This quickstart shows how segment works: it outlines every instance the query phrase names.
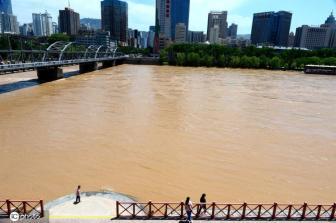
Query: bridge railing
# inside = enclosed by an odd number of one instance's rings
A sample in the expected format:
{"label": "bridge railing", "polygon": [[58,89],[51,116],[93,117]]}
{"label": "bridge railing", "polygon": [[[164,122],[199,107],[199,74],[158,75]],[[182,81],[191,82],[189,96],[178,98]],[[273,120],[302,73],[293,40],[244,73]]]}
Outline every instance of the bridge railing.
{"label": "bridge railing", "polygon": [[1,201],[0,199],[0,217],[9,217],[12,212],[16,212],[22,215],[38,216],[42,218],[44,217],[44,211],[43,200],[27,201],[23,201],[9,200]]}
{"label": "bridge railing", "polygon": [[[246,204],[231,204],[215,203],[215,202],[204,205],[206,206],[201,210],[201,204],[197,204],[193,205],[193,215],[195,219],[210,220],[264,220],[281,221],[285,220],[292,221],[304,221],[308,220],[317,221],[331,221],[336,220],[335,211],[336,213],[336,204],[330,205],[310,205],[305,203],[300,205],[296,204]],[[174,220],[186,218],[185,206],[183,202],[179,203],[156,203],[152,202],[144,203],[134,203],[120,202],[116,201],[116,208],[117,218],[122,219],[174,219]]]}

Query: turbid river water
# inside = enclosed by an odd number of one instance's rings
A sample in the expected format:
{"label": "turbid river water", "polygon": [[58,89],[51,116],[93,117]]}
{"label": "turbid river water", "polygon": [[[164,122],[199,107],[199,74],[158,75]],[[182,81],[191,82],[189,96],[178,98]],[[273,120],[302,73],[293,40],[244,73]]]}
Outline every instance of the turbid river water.
{"label": "turbid river water", "polygon": [[[0,115],[0,199],[38,199],[51,200],[73,192],[78,184],[82,184],[82,190],[91,191],[107,189],[132,195],[143,201],[181,201],[188,195],[197,201],[201,193],[207,192],[209,201],[228,202],[293,202],[330,203],[336,201],[336,76],[305,75],[300,73],[256,70],[192,68],[124,65],[112,68],[39,85],[21,82],[35,77],[35,72],[0,76]],[[27,84],[26,88],[19,86]]]}

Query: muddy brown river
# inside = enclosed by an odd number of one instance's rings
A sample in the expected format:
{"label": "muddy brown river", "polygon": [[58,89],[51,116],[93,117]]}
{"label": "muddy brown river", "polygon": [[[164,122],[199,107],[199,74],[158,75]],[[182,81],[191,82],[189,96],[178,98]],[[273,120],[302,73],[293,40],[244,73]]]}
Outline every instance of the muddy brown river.
{"label": "muddy brown river", "polygon": [[208,201],[227,202],[286,202],[334,203],[336,198],[336,76],[305,75],[295,72],[253,70],[122,65],[113,68],[42,84],[28,81],[37,75],[33,72],[0,76],[0,199],[43,199],[48,201],[73,192],[79,183],[84,191],[111,190],[132,195],[143,201],[183,201],[187,195],[198,201],[201,192],[207,193]]}

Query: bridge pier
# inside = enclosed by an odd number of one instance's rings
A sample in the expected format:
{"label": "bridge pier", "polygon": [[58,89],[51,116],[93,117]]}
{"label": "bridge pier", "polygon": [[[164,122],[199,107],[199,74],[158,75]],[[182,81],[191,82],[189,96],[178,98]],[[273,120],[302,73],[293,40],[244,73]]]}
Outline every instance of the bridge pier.
{"label": "bridge pier", "polygon": [[95,71],[98,69],[98,63],[96,62],[91,62],[87,63],[83,63],[79,65],[79,69],[80,73],[85,73]]}
{"label": "bridge pier", "polygon": [[41,68],[37,68],[37,75],[39,80],[46,81],[51,81],[63,78],[64,77],[62,68],[57,67],[45,67]]}
{"label": "bridge pier", "polygon": [[115,59],[115,63],[116,67],[117,65],[121,65],[124,64],[125,60],[123,59],[117,59],[116,61]]}
{"label": "bridge pier", "polygon": [[102,68],[107,68],[111,67],[116,66],[116,61],[114,60],[112,61],[103,61],[102,64]]}

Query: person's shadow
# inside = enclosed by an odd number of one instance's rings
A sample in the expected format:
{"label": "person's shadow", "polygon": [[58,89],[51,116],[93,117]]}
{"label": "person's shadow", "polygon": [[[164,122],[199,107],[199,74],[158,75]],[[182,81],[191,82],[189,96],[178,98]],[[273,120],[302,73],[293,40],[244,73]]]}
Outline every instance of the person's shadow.
{"label": "person's shadow", "polygon": [[79,202],[76,201],[72,204],[76,205],[80,203]]}

